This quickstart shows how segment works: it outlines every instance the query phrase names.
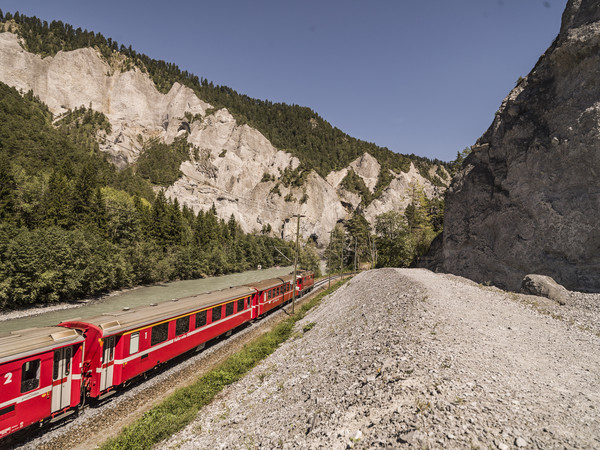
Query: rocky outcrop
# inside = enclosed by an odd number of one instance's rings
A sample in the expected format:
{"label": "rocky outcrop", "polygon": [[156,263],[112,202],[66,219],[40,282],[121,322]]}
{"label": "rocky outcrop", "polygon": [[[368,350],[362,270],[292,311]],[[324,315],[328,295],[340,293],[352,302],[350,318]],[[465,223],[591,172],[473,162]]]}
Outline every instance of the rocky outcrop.
{"label": "rocky outcrop", "polygon": [[428,198],[431,198],[443,195],[446,187],[435,186],[422,176],[412,162],[409,171],[405,173],[395,174],[393,179],[389,186],[385,189],[380,197],[376,199],[366,208],[365,215],[368,221],[374,222],[377,215],[393,210],[402,211],[411,203],[413,188],[417,187],[421,187]]}
{"label": "rocky outcrop", "polygon": [[[166,195],[198,211],[215,205],[220,216],[225,219],[233,215],[247,233],[268,226],[278,235],[288,238],[295,237],[296,227],[293,215],[303,214],[300,231],[305,238],[311,236],[320,244],[327,245],[330,231],[338,221],[346,219],[361,202],[360,196],[344,189],[340,184],[350,169],[363,179],[366,186],[373,192],[382,168],[375,158],[365,153],[346,168],[331,174],[326,180],[312,172],[302,186],[285,186],[278,181],[286,169],[295,169],[299,164],[299,160],[288,153],[278,150],[257,130],[247,125],[240,125],[226,109],[214,110],[211,105],[198,98],[192,89],[175,83],[167,94],[160,93],[148,75],[137,68],[127,69],[117,54],[108,62],[93,48],[58,53],[53,57],[42,58],[24,50],[16,34],[5,32],[0,34],[0,81],[24,91],[32,90],[49,108],[57,118],[82,105],[106,114],[113,130],[109,136],[99,136],[101,150],[109,153],[117,166],[123,168],[135,163],[146,142],[156,139],[169,143],[182,134],[196,149],[181,166],[183,176],[166,190]],[[368,208],[368,219],[373,220],[376,215],[391,209],[402,209],[408,204],[406,191],[411,181],[419,182],[429,194],[434,188],[413,166],[407,174],[393,174],[394,179],[382,196]]]}
{"label": "rocky outcrop", "polygon": [[490,281],[502,287],[517,290],[525,274],[534,273],[548,275],[571,290],[600,291],[600,159],[598,152],[600,141],[600,28],[600,3],[596,0],[569,0],[565,11],[559,36],[525,79],[521,80],[503,102],[490,128],[477,142],[447,193],[443,243],[443,269],[481,282]]}
{"label": "rocky outcrop", "polygon": [[136,161],[145,140],[159,137],[169,142],[176,135],[186,111],[192,114],[203,116],[209,105],[198,98],[191,89],[175,83],[168,94],[161,94],[147,75],[136,69],[126,71],[116,70],[91,47],[68,52],[59,52],[53,57],[42,57],[24,51],[15,33],[0,33],[0,81],[23,91],[32,90],[50,109],[53,114],[58,117],[82,106],[89,107],[106,115],[112,126],[112,134],[101,140],[101,149],[109,153],[117,166],[124,167]]}

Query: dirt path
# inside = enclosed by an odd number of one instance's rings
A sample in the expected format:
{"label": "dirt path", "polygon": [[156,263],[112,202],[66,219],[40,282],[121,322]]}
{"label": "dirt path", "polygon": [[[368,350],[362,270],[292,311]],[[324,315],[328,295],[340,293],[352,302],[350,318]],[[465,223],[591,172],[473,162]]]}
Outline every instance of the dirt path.
{"label": "dirt path", "polygon": [[567,308],[549,304],[544,300],[502,292],[455,276],[435,274],[423,269],[386,269],[362,273],[324,302],[297,325],[295,338],[287,342],[239,383],[229,387],[218,400],[203,409],[195,422],[163,444],[161,448],[349,448],[397,447],[422,448],[600,448],[600,339],[596,331],[578,322],[582,316],[588,325],[600,322],[600,296],[587,296],[583,316],[575,303]]}

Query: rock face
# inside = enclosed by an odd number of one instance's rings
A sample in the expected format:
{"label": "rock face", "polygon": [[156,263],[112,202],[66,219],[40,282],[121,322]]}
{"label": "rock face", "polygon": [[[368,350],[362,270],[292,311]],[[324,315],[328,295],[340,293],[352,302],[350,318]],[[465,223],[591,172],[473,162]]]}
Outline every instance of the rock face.
{"label": "rock face", "polygon": [[490,128],[477,142],[447,193],[443,243],[443,269],[481,282],[490,281],[502,287],[517,290],[525,274],[534,273],[548,275],[571,290],[600,291],[600,157],[598,153],[600,142],[600,3],[596,0],[569,0],[563,16],[560,34],[527,77],[519,82],[502,104]]}
{"label": "rock face", "polygon": [[[261,230],[263,226],[270,225],[273,232],[285,238],[294,237],[296,231],[295,214],[303,214],[300,232],[305,238],[312,236],[318,243],[326,245],[329,239],[329,232],[339,220],[344,220],[360,203],[361,197],[343,189],[340,184],[350,169],[360,176],[371,191],[375,188],[382,167],[369,153],[359,157],[346,168],[324,179],[313,172],[309,175],[305,184],[299,187],[278,185],[279,193],[275,188],[284,170],[298,167],[299,160],[288,153],[278,150],[257,130],[245,125],[239,125],[226,109],[214,111],[211,105],[199,99],[191,89],[176,83],[167,94],[160,93],[147,75],[138,69],[125,70],[117,54],[111,62],[102,58],[96,50],[89,48],[57,53],[54,57],[41,58],[24,50],[16,34],[0,32],[0,81],[23,91],[32,90],[57,117],[81,106],[89,107],[106,115],[112,126],[111,136],[99,136],[101,150],[108,152],[117,166],[123,168],[136,162],[146,141],[158,139],[168,143],[184,133],[197,150],[180,168],[184,175],[166,190],[166,195],[198,211],[215,205],[220,216],[225,219],[233,215],[245,231]],[[393,174],[393,181],[380,198],[370,205],[366,215],[371,222],[377,214],[407,206],[409,182],[419,183],[430,196],[435,192],[433,185],[412,166],[408,173]]]}
{"label": "rock face", "polygon": [[6,32],[0,34],[0,81],[23,91],[32,90],[50,109],[54,115],[58,116],[81,106],[89,107],[106,115],[112,126],[112,134],[101,141],[101,149],[110,153],[117,167],[125,167],[138,159],[144,140],[159,137],[171,142],[178,131],[185,112],[203,115],[210,105],[198,98],[191,89],[176,83],[167,95],[161,94],[147,75],[136,69],[123,72],[116,70],[98,55],[94,49],[86,48],[68,52],[59,52],[53,57],[44,58],[27,52],[22,48],[16,35]]}

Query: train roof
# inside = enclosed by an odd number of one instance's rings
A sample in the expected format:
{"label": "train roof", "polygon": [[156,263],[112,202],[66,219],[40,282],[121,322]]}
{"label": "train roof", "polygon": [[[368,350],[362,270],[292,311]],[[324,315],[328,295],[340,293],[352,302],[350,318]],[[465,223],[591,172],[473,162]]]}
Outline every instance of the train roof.
{"label": "train roof", "polygon": [[268,279],[260,281],[253,283],[248,283],[244,285],[247,286],[252,287],[260,291],[262,291],[270,288],[276,286],[283,284],[285,282],[290,282],[294,276],[290,274],[285,276]]}
{"label": "train roof", "polygon": [[[270,279],[263,280],[258,282],[245,284],[245,286],[253,287],[260,291],[262,291],[281,284],[286,282],[290,282],[293,278],[293,274],[290,274]],[[296,275],[297,279],[304,277],[312,273],[309,271],[302,271],[298,270]]]}
{"label": "train roof", "polygon": [[227,301],[245,297],[253,294],[256,290],[246,286],[239,286],[183,298],[152,305],[143,306],[133,309],[105,313],[92,317],[66,321],[65,324],[84,323],[93,325],[102,331],[103,337],[140,328],[159,322],[207,308]]}
{"label": "train roof", "polygon": [[76,330],[56,326],[58,327],[53,327],[31,328],[4,333],[0,333],[0,364],[19,358],[22,358],[61,347],[65,345],[83,341],[84,339]]}

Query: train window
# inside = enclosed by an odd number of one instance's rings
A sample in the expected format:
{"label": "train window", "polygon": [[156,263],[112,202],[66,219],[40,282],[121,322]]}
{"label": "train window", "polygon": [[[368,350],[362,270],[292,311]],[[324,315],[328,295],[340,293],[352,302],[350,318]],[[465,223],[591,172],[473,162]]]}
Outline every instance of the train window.
{"label": "train window", "polygon": [[65,376],[69,376],[71,371],[72,351],[72,347],[67,347],[65,350]]}
{"label": "train window", "polygon": [[271,290],[269,290],[268,293],[268,299],[271,299]]}
{"label": "train window", "polygon": [[234,310],[234,302],[230,302],[226,304],[226,310],[225,315],[228,316],[232,315]]}
{"label": "train window", "polygon": [[131,355],[137,353],[139,350],[139,332],[135,332],[137,333],[132,333],[130,336],[130,345],[129,354]]}
{"label": "train window", "polygon": [[53,380],[57,380],[59,377],[60,362],[62,353],[60,349],[54,351],[53,366]]}
{"label": "train window", "polygon": [[237,303],[237,311],[239,312],[243,310],[244,308],[244,303],[245,299],[243,298],[241,299],[239,299]]}
{"label": "train window", "polygon": [[176,320],[176,336],[186,333],[189,331],[189,316],[185,316],[187,317],[183,317]]}
{"label": "train window", "polygon": [[22,365],[21,388],[21,393],[28,392],[39,387],[40,375],[40,359],[26,362]]}
{"label": "train window", "polygon": [[0,416],[14,411],[15,409],[15,404],[14,404],[7,407],[0,409]]}
{"label": "train window", "polygon": [[206,310],[202,311],[201,311],[196,314],[196,322],[195,327],[198,328],[202,327],[202,326],[206,325],[207,321],[207,311]]}
{"label": "train window", "polygon": [[168,336],[168,327],[169,323],[165,322],[152,327],[151,336],[151,346],[158,344],[167,340]]}
{"label": "train window", "polygon": [[220,319],[221,317],[221,307],[220,305],[218,306],[213,308],[212,311],[212,322],[214,322]]}

